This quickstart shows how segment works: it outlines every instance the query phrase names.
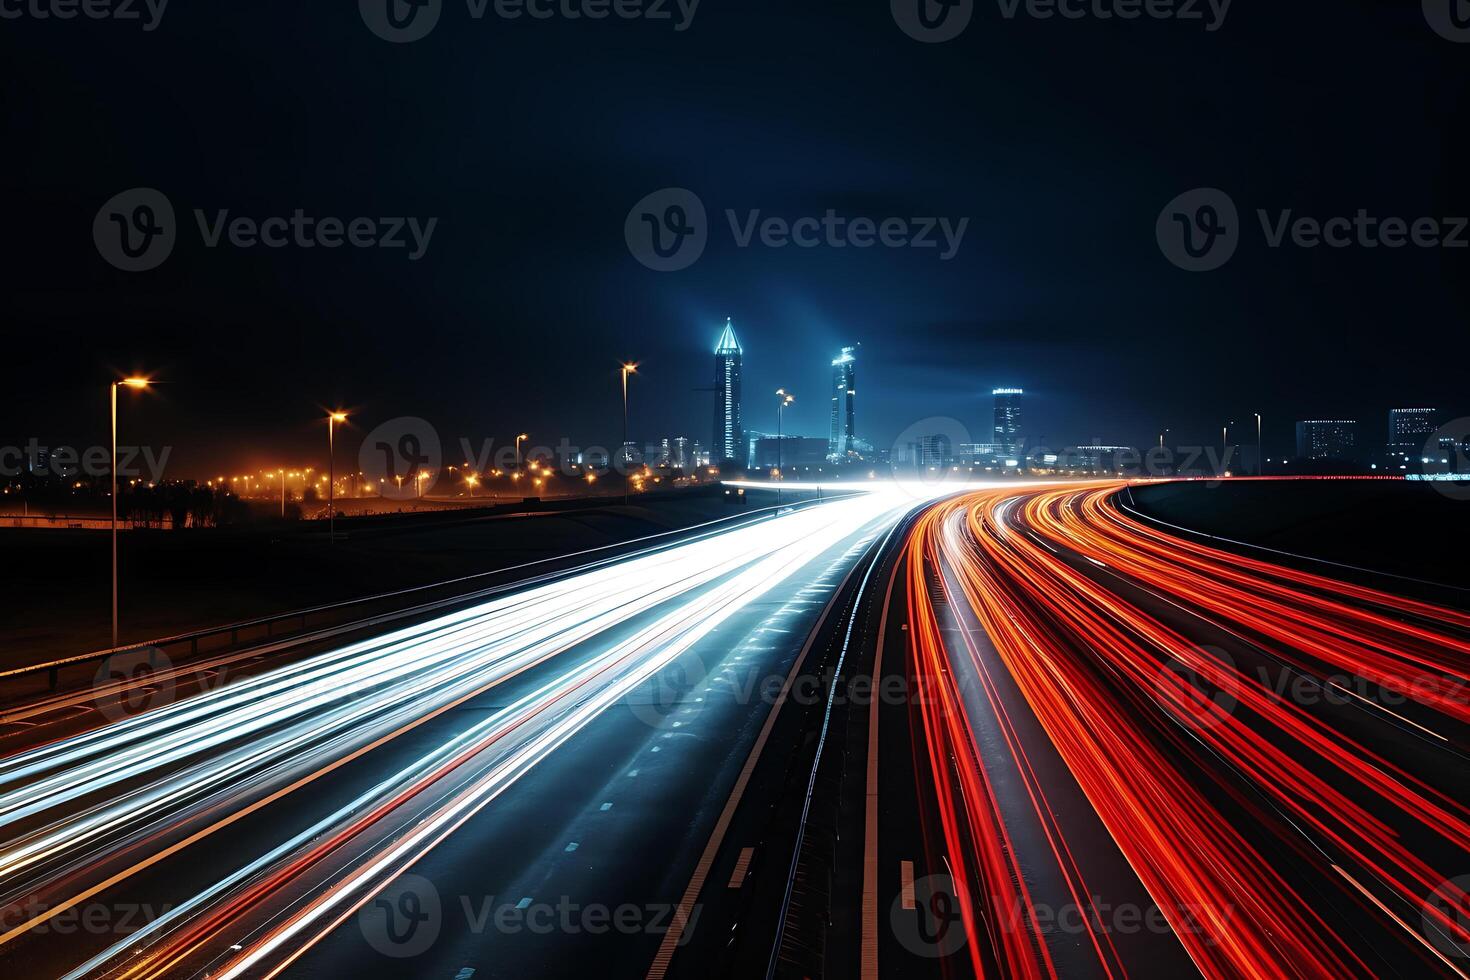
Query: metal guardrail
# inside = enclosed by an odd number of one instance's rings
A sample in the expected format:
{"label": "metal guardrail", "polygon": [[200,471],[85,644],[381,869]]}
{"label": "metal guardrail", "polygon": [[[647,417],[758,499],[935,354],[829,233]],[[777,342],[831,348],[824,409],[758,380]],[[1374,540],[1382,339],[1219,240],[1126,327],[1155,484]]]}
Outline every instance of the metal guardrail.
{"label": "metal guardrail", "polygon": [[[824,500],[818,499],[759,508],[754,511],[663,532],[424,585],[247,620],[216,627],[99,650],[42,663],[0,671],[0,682],[46,673],[50,690],[57,690],[62,669],[94,662],[107,663],[111,658],[126,654],[148,654],[151,665],[165,648],[188,644],[190,656],[197,656],[202,643],[229,637],[218,649],[232,649],[240,645],[242,634],[265,631],[258,639],[270,640],[279,638],[305,642],[344,631],[426,613],[502,591],[631,557],[620,555],[481,590],[474,590],[398,609],[379,616],[334,623],[331,627],[311,632],[307,628],[309,618],[368,607],[375,604],[459,586],[562,561],[633,547],[635,552],[660,550],[677,542],[668,542],[639,549],[635,546],[664,539],[695,540],[735,527],[771,519],[780,511],[820,504]],[[277,632],[279,625],[296,622],[301,624],[294,635]]]}

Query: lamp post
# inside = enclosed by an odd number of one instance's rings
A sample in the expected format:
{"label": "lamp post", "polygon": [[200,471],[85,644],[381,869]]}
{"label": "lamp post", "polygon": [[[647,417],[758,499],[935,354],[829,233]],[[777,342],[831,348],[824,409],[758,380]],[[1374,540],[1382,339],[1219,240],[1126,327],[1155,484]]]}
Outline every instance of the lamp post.
{"label": "lamp post", "polygon": [[528,434],[523,433],[516,436],[515,443],[516,465],[517,472],[521,469],[522,465],[521,452],[521,443],[529,438]]}
{"label": "lamp post", "polygon": [[348,416],[344,413],[339,411],[328,414],[329,431],[329,475],[328,479],[329,499],[329,539],[333,544],[335,541],[335,514],[334,495],[335,473],[334,434],[335,425],[346,422]]}
{"label": "lamp post", "polygon": [[1222,473],[1227,472],[1229,452],[1229,431],[1236,423],[1232,420],[1229,424],[1222,426],[1222,452],[1221,463]]}
{"label": "lamp post", "polygon": [[628,405],[628,379],[630,375],[636,373],[638,365],[634,362],[626,362],[621,367],[621,373],[623,408],[623,437],[621,451],[623,455],[624,481],[624,503],[626,507],[629,499],[629,465],[630,461],[627,457],[629,412]]}
{"label": "lamp post", "polygon": [[112,625],[111,636],[113,649],[119,646],[119,578],[118,573],[117,502],[118,489],[117,474],[117,440],[118,418],[117,395],[120,385],[136,390],[147,388],[151,382],[148,378],[133,377],[112,383],[110,387],[111,431],[111,621]]}
{"label": "lamp post", "polygon": [[1264,462],[1262,432],[1262,416],[1260,412],[1254,413],[1257,423],[1257,433],[1258,437],[1257,442],[1258,455],[1257,466],[1257,475],[1261,477],[1264,473]]}
{"label": "lamp post", "polygon": [[777,390],[778,400],[778,462],[776,475],[777,479],[777,504],[779,508],[781,501],[781,484],[784,480],[783,455],[784,441],[783,424],[784,408],[794,402],[794,396],[783,388]]}

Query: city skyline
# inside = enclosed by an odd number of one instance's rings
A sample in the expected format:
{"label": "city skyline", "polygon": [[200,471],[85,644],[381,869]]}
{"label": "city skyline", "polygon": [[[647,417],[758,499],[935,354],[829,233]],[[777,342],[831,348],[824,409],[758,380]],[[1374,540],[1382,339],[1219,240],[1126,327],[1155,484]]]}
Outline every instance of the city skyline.
{"label": "city skyline", "polygon": [[[1263,453],[1274,461],[1335,459],[1380,469],[1407,468],[1426,450],[1422,440],[1452,418],[1453,412],[1420,406],[1387,408],[1384,438],[1380,439],[1359,418],[1262,420]],[[977,393],[969,416],[974,429],[991,437],[965,444],[948,438],[951,452],[958,460],[986,454],[1024,458],[1028,452],[1087,450],[1146,449],[1162,440],[1172,446],[1226,444],[1255,453],[1255,440],[1234,417],[1221,424],[1222,436],[1191,441],[1166,426],[1153,438],[1131,442],[1095,437],[1050,442],[1022,420],[1034,409],[1047,407],[1020,387],[990,387],[988,397]],[[715,343],[715,386],[696,390],[711,393],[716,421],[707,452],[709,464],[716,464],[727,449],[735,466],[760,465],[754,442],[770,434],[761,421],[764,399],[752,409],[744,392],[745,348],[735,333],[734,316],[727,316]],[[838,461],[832,447],[840,435],[862,449],[852,461],[903,460],[911,451],[911,445],[874,445],[858,438],[855,371],[858,345],[846,345],[830,361],[832,395],[827,413],[827,435],[812,432],[810,409],[803,425],[792,404],[787,405],[786,439],[827,442],[826,461]],[[696,465],[703,442],[697,425],[676,425],[660,431],[639,418],[670,389],[666,381],[645,372],[637,374],[628,440],[642,461],[681,460],[686,467]],[[224,473],[270,473],[282,468],[311,469],[298,459],[278,458],[262,465],[201,466],[187,459],[175,462],[170,478],[218,482]],[[527,436],[528,448],[555,458],[567,453],[578,462],[584,453],[610,452],[616,441],[577,440],[566,434]],[[12,477],[35,467],[50,446],[35,436],[4,450],[6,471]],[[465,463],[499,445],[503,452],[510,440],[491,435],[459,436],[459,443],[478,451],[469,453]],[[458,457],[453,444],[444,446],[444,466]],[[343,431],[349,445],[364,429]],[[146,410],[141,402],[129,406],[129,415]],[[809,364],[804,377],[815,376],[821,368]],[[787,398],[788,403],[809,404],[812,400]],[[308,450],[302,459],[316,460],[315,450]],[[988,416],[993,424],[987,430],[981,420]],[[1295,450],[1288,458],[1281,446]]]}

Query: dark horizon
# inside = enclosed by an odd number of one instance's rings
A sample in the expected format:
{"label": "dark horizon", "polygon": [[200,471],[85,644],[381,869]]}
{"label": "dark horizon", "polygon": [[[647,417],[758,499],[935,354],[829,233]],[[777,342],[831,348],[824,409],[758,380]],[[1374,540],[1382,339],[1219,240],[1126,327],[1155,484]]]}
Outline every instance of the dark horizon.
{"label": "dark horizon", "polygon": [[[179,474],[206,473],[247,454],[257,466],[319,457],[322,410],[347,407],[361,431],[400,415],[428,418],[448,441],[532,432],[592,445],[619,441],[618,363],[641,362],[632,402],[634,438],[709,437],[711,345],[730,315],[746,348],[746,415],[751,429],[774,425],[776,387],[795,391],[790,431],[826,435],[828,361],[839,347],[860,342],[858,433],[880,448],[928,416],[953,416],[985,437],[991,386],[1025,387],[1028,437],[1047,443],[1153,444],[1166,426],[1174,442],[1214,444],[1221,424],[1263,412],[1270,442],[1289,441],[1295,419],[1347,414],[1373,432],[1389,407],[1429,404],[1454,417],[1470,413],[1459,378],[1470,300],[1465,249],[1269,247],[1257,215],[1447,217],[1468,214],[1465,52],[1432,31],[1415,5],[1337,4],[1330,12],[1233,6],[1219,30],[1177,21],[1009,20],[982,4],[965,34],[945,44],[918,44],[897,28],[886,6],[702,3],[687,30],[648,21],[473,20],[451,3],[434,33],[413,44],[385,44],[352,9],[169,10],[155,31],[108,21],[17,21],[7,31],[19,85],[4,112],[8,145],[42,149],[13,159],[4,176],[19,234],[6,237],[12,374],[2,398],[7,443],[97,444],[106,436],[106,383],[141,369],[171,385],[127,404],[123,427],[141,441],[175,446]],[[437,217],[422,258],[404,249],[206,248],[193,211],[262,220],[300,209],[313,218]],[[944,249],[741,247],[729,218],[822,216],[830,209],[847,218],[969,219],[953,258]],[[1223,270],[1185,273],[1161,255],[1154,224],[1170,199],[1195,187],[1221,187],[1238,207],[1245,241]],[[159,189],[177,211],[179,243],[161,268],[129,274],[102,261],[89,229],[106,201],[133,186]],[[709,246],[694,266],[654,272],[630,255],[623,224],[639,199],[669,186],[692,189],[708,210]],[[1370,70],[1343,72],[1340,65],[1367,35],[1375,39]]]}

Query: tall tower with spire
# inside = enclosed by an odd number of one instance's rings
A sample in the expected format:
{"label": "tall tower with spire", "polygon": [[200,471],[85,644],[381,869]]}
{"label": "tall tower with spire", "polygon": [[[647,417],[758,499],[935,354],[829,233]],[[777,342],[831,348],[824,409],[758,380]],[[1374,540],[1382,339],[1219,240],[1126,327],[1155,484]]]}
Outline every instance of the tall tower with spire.
{"label": "tall tower with spire", "polygon": [[832,396],[828,459],[833,462],[841,462],[856,452],[855,398],[856,388],[855,377],[857,346],[849,346],[841,349],[837,357],[832,360]]}
{"label": "tall tower with spire", "polygon": [[726,324],[716,343],[715,354],[715,390],[716,394],[712,446],[712,456],[715,463],[724,465],[733,460],[738,465],[744,465],[746,453],[744,448],[745,440],[741,413],[742,360],[743,351],[735,335],[731,319],[727,318]]}

